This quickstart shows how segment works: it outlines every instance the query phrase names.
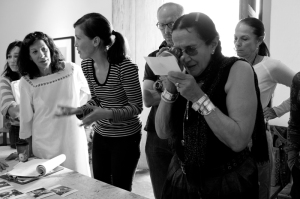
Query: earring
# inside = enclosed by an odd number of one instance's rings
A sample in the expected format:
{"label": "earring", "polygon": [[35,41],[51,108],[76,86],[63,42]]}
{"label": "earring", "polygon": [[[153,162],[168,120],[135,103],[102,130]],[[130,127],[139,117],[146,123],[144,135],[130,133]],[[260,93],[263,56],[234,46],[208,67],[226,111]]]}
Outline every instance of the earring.
{"label": "earring", "polygon": [[213,55],[215,51],[215,49],[213,49],[211,54]]}

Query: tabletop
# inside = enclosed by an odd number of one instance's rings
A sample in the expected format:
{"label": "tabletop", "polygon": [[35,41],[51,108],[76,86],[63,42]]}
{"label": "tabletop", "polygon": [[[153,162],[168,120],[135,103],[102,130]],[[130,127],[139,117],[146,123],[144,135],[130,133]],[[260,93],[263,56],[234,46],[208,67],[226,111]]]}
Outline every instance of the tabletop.
{"label": "tabletop", "polygon": [[[66,196],[66,198],[79,199],[95,198],[108,199],[146,199],[145,197],[138,195],[108,184],[94,179],[78,173],[78,172],[65,168],[63,170],[27,184],[23,185],[18,184],[11,182],[9,182],[14,188],[22,192],[41,187],[48,188],[59,184],[78,190],[78,191],[70,195]],[[12,149],[8,146],[0,146],[0,161],[4,161],[7,156],[16,151],[16,149]],[[18,162],[17,160],[5,161],[10,167],[4,171],[0,172],[0,176],[11,170]],[[52,196],[46,198],[53,199],[63,198],[57,195]],[[29,198],[33,198],[29,196],[26,196],[22,199]]]}

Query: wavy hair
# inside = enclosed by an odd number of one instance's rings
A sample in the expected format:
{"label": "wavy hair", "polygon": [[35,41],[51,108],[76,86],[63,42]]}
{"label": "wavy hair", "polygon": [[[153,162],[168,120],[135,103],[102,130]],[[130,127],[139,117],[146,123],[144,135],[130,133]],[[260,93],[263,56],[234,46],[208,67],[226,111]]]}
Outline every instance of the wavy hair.
{"label": "wavy hair", "polygon": [[46,34],[42,32],[36,32],[38,31],[31,33],[30,33],[24,38],[22,47],[21,47],[19,55],[18,62],[19,70],[22,76],[28,75],[30,79],[41,77],[41,75],[40,71],[38,67],[30,58],[30,53],[29,49],[30,47],[35,41],[40,40],[44,41],[48,48],[49,48],[51,57],[51,63],[50,65],[52,73],[54,73],[64,69],[64,65],[59,63],[64,60],[64,59],[61,53],[54,43],[53,39]]}
{"label": "wavy hair", "polygon": [[[21,73],[12,71],[10,67],[9,66],[8,62],[7,61],[4,67],[4,70],[2,74],[3,76],[7,78],[11,81],[19,80],[20,78],[20,74]],[[6,61],[8,58],[8,56],[11,51],[14,47],[18,47],[21,48],[22,44],[22,42],[17,40],[13,42],[8,45],[6,52]]]}

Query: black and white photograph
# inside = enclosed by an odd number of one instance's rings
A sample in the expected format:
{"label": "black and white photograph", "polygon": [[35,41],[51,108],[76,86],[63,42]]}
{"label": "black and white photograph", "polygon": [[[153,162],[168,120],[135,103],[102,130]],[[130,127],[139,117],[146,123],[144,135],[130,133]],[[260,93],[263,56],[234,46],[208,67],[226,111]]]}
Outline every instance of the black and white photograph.
{"label": "black and white photograph", "polygon": [[62,196],[63,197],[67,196],[75,192],[77,192],[77,190],[66,186],[60,185],[58,185],[54,186],[48,189],[58,195]]}
{"label": "black and white photograph", "polygon": [[0,191],[0,199],[14,199],[19,198],[25,196],[25,194],[15,189],[7,189]]}
{"label": "black and white photograph", "polygon": [[35,189],[31,191],[30,191],[26,193],[36,199],[40,199],[48,197],[52,195],[54,195],[54,193],[49,190],[45,188],[37,188],[39,189]]}

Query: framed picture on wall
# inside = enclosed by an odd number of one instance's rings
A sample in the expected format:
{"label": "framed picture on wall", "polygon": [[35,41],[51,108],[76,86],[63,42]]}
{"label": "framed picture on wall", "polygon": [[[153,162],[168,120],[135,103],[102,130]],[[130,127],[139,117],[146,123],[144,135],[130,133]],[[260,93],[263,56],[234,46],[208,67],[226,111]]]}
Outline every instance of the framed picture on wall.
{"label": "framed picture on wall", "polygon": [[55,38],[53,39],[55,44],[58,48],[65,59],[67,61],[76,63],[75,62],[75,49],[74,44],[75,40],[74,36],[71,36],[67,37]]}

